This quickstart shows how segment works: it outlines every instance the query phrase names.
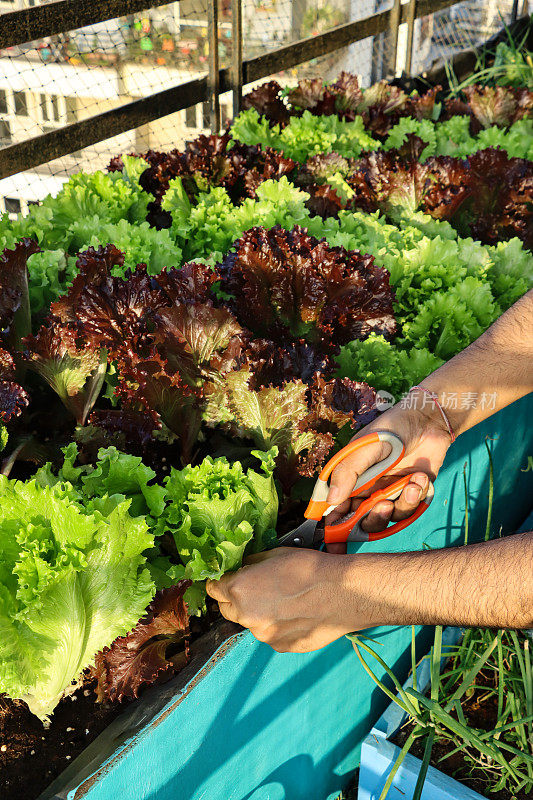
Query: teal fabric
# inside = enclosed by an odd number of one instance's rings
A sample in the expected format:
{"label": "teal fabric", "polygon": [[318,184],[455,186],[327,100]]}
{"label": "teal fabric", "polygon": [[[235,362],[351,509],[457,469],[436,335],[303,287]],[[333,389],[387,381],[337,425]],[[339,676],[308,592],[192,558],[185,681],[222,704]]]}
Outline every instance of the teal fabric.
{"label": "teal fabric", "polygon": [[[122,797],[132,800],[320,800],[337,796],[358,764],[361,742],[389,703],[364,672],[345,638],[318,652],[309,654],[277,654],[245,632],[203,675],[180,705],[173,701],[98,772],[68,796],[72,799],[103,800]],[[429,510],[416,524],[385,541],[358,546],[359,551],[398,551],[455,544],[464,541],[465,502],[463,476],[465,464],[469,490],[470,540],[484,538],[488,491],[488,457],[484,441],[488,438],[494,461],[495,487],[493,531],[513,532],[530,511],[533,492],[533,471],[528,469],[528,456],[533,456],[532,395],[504,410],[463,436],[451,448],[436,483],[435,499]],[[408,675],[410,628],[375,628],[370,634],[381,643],[380,654],[402,679]],[[420,655],[427,650],[433,635],[431,628],[418,631]]]}

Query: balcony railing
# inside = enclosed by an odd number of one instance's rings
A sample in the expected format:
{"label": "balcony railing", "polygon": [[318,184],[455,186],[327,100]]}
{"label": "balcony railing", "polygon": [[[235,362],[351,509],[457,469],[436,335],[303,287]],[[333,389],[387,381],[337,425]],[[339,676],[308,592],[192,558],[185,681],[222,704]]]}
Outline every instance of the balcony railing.
{"label": "balcony railing", "polygon": [[[456,0],[393,0],[392,8],[359,20],[342,24],[316,36],[311,36],[251,58],[243,59],[242,0],[231,0],[232,24],[231,64],[220,69],[218,42],[218,0],[207,0],[207,26],[208,58],[206,75],[132,101],[82,120],[5,147],[0,150],[0,179],[41,165],[202,102],[209,103],[211,130],[220,130],[219,94],[231,91],[233,96],[233,114],[239,113],[243,86],[310,60],[336,51],[358,41],[387,32],[390,39],[389,62],[391,74],[396,63],[399,25],[407,24],[407,49],[405,61],[407,72],[411,67],[415,20],[458,4]],[[5,13],[0,18],[0,51],[115,18],[168,4],[168,0],[98,0],[59,0],[41,6]]]}

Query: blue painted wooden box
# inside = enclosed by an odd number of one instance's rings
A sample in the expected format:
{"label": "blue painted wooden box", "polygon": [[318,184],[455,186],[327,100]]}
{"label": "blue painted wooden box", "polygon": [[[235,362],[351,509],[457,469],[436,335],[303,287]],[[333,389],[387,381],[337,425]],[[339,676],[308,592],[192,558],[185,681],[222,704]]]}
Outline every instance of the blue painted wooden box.
{"label": "blue painted wooden box", "polygon": [[[102,733],[41,797],[74,800],[286,800],[333,800],[345,786],[359,761],[361,743],[388,703],[362,670],[347,639],[339,641],[319,652],[308,654],[278,654],[230,624],[222,624],[204,638],[203,647],[189,667],[168,684],[150,690]],[[467,470],[471,532],[472,538],[483,538],[486,517],[489,465],[485,442],[488,436],[495,469],[494,530],[513,531],[530,510],[533,491],[533,471],[527,471],[529,456],[533,456],[533,395],[504,410],[462,437],[452,446],[436,483],[436,498],[427,513],[413,526],[385,541],[359,546],[366,551],[421,549],[425,543],[433,548],[463,541],[465,500],[462,468]],[[405,679],[408,672],[410,628],[378,628],[371,634],[383,644],[379,654]],[[427,650],[433,631],[423,628],[419,632],[420,655]]]}

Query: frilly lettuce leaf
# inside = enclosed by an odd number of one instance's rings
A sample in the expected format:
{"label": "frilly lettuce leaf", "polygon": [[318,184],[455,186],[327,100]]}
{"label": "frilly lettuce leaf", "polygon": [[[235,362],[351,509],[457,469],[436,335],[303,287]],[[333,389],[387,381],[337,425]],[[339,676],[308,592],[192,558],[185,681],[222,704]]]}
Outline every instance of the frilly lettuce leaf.
{"label": "frilly lettuce leaf", "polygon": [[[128,268],[133,269],[140,263],[146,263],[149,275],[155,275],[165,267],[179,267],[182,261],[182,251],[173,239],[168,230],[157,230],[151,227],[147,221],[133,224],[122,218],[116,223],[111,223],[96,216],[78,220],[69,228],[70,252],[74,254],[90,246],[95,248],[112,243],[125,254],[124,266],[119,270],[116,266],[112,274],[122,277]],[[75,275],[74,258],[69,258],[70,268]]]}
{"label": "frilly lettuce leaf", "polygon": [[53,250],[62,247],[68,251],[71,236],[68,232],[75,221],[88,219],[95,216],[108,222],[115,223],[124,218],[132,222],[142,222],[146,217],[148,202],[152,199],[150,195],[123,178],[121,172],[107,173],[98,171],[90,174],[81,172],[72,176],[55,197],[49,196],[43,200],[41,205],[31,209],[25,226],[35,227],[37,238],[44,248]]}
{"label": "frilly lettuce leaf", "polygon": [[65,252],[61,249],[55,250],[45,250],[30,256],[27,263],[28,269],[29,294],[32,313],[46,311],[49,307],[68,287],[76,274],[76,270],[71,259],[67,259]]}
{"label": "frilly lettuce leaf", "polygon": [[446,291],[436,291],[426,302],[421,305],[411,320],[404,324],[404,333],[407,341],[414,345],[426,347],[438,357],[447,360],[462,350],[482,333],[500,314],[501,310],[493,298],[489,284],[468,275],[464,280]]}
{"label": "frilly lettuce leaf", "polygon": [[198,582],[220,578],[224,572],[237,569],[241,564],[246,548],[251,552],[266,549],[275,538],[278,501],[273,475],[277,450],[273,448],[267,452],[253,451],[253,455],[260,461],[260,471],[244,468],[240,462],[229,463],[225,458],[205,458],[200,465],[179,470],[173,469],[165,482],[167,506],[158,523],[158,532],[171,531],[179,556],[184,565],[183,577],[195,581],[195,589],[187,592],[185,598],[192,614],[202,605],[203,588]]}
{"label": "frilly lettuce leaf", "polygon": [[45,721],[63,695],[70,690],[81,672],[92,663],[97,652],[133,628],[153,596],[155,589],[145,565],[144,551],[153,545],[146,522],[129,514],[129,501],[118,503],[106,516],[95,510],[87,515],[81,498],[70,485],[59,483],[55,486],[41,485],[35,480],[24,483],[0,477],[0,690],[13,698],[25,700],[32,712]]}
{"label": "frilly lettuce leaf", "polygon": [[150,516],[157,519],[163,511],[165,503],[165,489],[154,482],[155,472],[142,462],[141,458],[118,451],[115,447],[100,448],[95,465],[77,466],[78,450],[76,443],[72,443],[63,449],[64,463],[56,475],[48,463],[36,473],[36,481],[41,485],[53,486],[63,482],[70,483],[86,502],[94,498],[109,496],[114,497],[118,496],[117,502],[129,501],[129,512],[131,516]]}
{"label": "frilly lettuce leaf", "polygon": [[517,237],[505,242],[501,242],[488,249],[493,263],[486,274],[494,296],[504,311],[530,289],[533,285],[533,254],[525,249],[522,242]]}
{"label": "frilly lettuce leaf", "polygon": [[234,122],[231,132],[234,139],[249,145],[260,144],[283,152],[286,157],[302,163],[308,158],[318,154],[334,152],[347,157],[357,156],[363,151],[373,150],[380,147],[380,143],[365,131],[362,117],[358,116],[352,121],[341,120],[336,115],[316,116],[306,109],[301,116],[293,116],[283,128],[278,123],[270,126],[266,118],[260,118],[254,108],[241,112]]}
{"label": "frilly lettuce leaf", "polygon": [[189,613],[184,598],[184,593],[190,586],[190,581],[182,581],[158,592],[143,617],[127,636],[117,638],[112,645],[97,654],[93,673],[97,679],[97,697],[99,701],[107,700],[119,702],[126,698],[136,698],[144,685],[152,683],[165,675],[170,676],[184,665],[188,659],[185,651],[177,661],[171,657],[167,659],[166,651],[182,644],[188,632]]}
{"label": "frilly lettuce leaf", "polygon": [[172,180],[162,202],[162,208],[172,214],[172,232],[186,259],[203,258],[225,255],[234,240],[251,227],[259,224],[269,227],[279,224],[288,229],[298,224],[306,225],[310,216],[305,204],[309,197],[307,193],[298,189],[283,176],[278,180],[267,180],[257,186],[254,199],[248,197],[239,205],[233,205],[227,190],[222,187],[215,187],[206,192],[200,192],[196,199],[196,205],[191,204],[183,186],[181,177]]}
{"label": "frilly lettuce leaf", "polygon": [[356,340],[342,347],[336,359],[338,366],[337,374],[358,381],[364,381],[379,391],[384,390],[391,393],[397,399],[413,385],[417,384],[440,366],[444,362],[425,348],[411,346],[405,350],[373,333],[369,338],[363,341]]}
{"label": "frilly lettuce leaf", "polygon": [[256,334],[282,342],[288,338],[301,339],[326,350],[337,343],[344,343],[354,338],[364,338],[373,330],[392,337],[397,330],[392,311],[392,296],[386,271],[375,267],[371,257],[339,247],[333,248],[309,235],[305,229],[296,226],[288,232],[278,225],[268,230],[262,227],[254,227],[245,233],[221,265],[222,289],[234,298],[230,304],[240,322]]}
{"label": "frilly lettuce leaf", "polygon": [[75,336],[71,329],[51,320],[47,325],[43,325],[36,336],[30,335],[23,340],[25,348],[24,356],[27,366],[41,376],[58,395],[66,408],[76,419],[79,424],[84,424],[86,419],[100,392],[105,375],[107,363],[107,353],[103,350],[91,350],[77,345]]}

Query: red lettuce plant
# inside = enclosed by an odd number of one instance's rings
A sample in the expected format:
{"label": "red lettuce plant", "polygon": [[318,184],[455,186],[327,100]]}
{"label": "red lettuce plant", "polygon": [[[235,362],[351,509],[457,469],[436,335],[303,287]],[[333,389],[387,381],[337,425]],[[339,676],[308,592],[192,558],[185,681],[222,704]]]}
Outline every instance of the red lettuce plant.
{"label": "red lettuce plant", "polygon": [[271,124],[279,124],[283,126],[288,123],[290,116],[289,110],[281,98],[281,86],[277,81],[271,80],[254,89],[243,97],[242,106],[243,110],[247,110],[252,108],[256,110],[260,116],[264,116]]}
{"label": "red lettuce plant", "polygon": [[455,115],[470,116],[470,131],[474,136],[483,128],[487,128],[495,125],[506,128],[518,120],[531,116],[533,112],[533,91],[523,87],[518,88],[498,86],[471,85],[463,89],[464,99],[457,97],[446,99],[443,117],[447,119]]}
{"label": "red lettuce plant", "polygon": [[397,328],[392,309],[393,295],[386,270],[375,267],[372,257],[348,251],[341,247],[331,247],[323,240],[319,241],[297,225],[291,232],[276,226],[269,230],[258,226],[246,232],[220,266],[222,289],[232,297],[229,304],[239,321],[256,335],[269,338],[281,344],[302,339],[317,348],[326,351],[351,340],[365,338],[372,332],[378,332],[390,338],[396,333]]}
{"label": "red lettuce plant", "polygon": [[23,387],[17,382],[16,377],[15,363],[12,355],[6,350],[0,348],[0,429],[4,425],[20,415],[24,408],[29,405],[29,396]]}
{"label": "red lettuce plant", "polygon": [[432,88],[422,95],[415,93],[408,95],[401,89],[384,81],[377,83],[365,90],[360,88],[357,76],[343,71],[333,83],[325,84],[320,78],[300,80],[297,85],[286,93],[287,104],[282,100],[282,89],[276,81],[271,81],[258,87],[243,98],[243,109],[253,108],[271,124],[286,125],[291,116],[300,115],[306,110],[315,115],[335,115],[347,121],[353,121],[357,115],[362,115],[366,126],[375,136],[384,137],[401,116],[410,116],[420,119],[432,118],[435,113],[436,96],[442,87]]}
{"label": "red lettuce plant", "polygon": [[416,92],[409,96],[400,88],[390,84],[386,81],[380,81],[365,90],[357,111],[363,116],[365,126],[375,137],[384,138],[401,117],[413,117],[419,120],[433,118],[437,94],[441,89],[440,85],[431,89],[421,96]]}
{"label": "red lettuce plant", "polygon": [[96,655],[93,673],[97,680],[97,701],[117,702],[138,697],[143,686],[154,684],[158,680],[167,679],[185,665],[188,652],[187,644],[189,617],[186,604],[183,597],[185,592],[191,585],[191,581],[181,580],[176,585],[158,592],[148,607],[146,613],[128,635],[116,638],[110,647],[106,647]]}
{"label": "red lettuce plant", "polygon": [[234,438],[251,439],[258,448],[265,449],[277,446],[276,474],[287,494],[299,477],[312,476],[325,461],[334,444],[335,438],[344,427],[353,432],[377,416],[375,392],[367,384],[338,379],[327,382],[318,374],[310,387],[298,379],[278,380],[276,385],[257,386],[256,377],[248,363],[242,369],[231,372],[226,377],[223,389],[207,410],[206,421],[211,426],[220,425]]}
{"label": "red lettuce plant", "polygon": [[18,242],[12,250],[6,248],[0,257],[0,330],[2,330],[2,338],[8,347],[14,350],[20,350],[22,338],[31,332],[31,316],[29,296],[27,260],[33,254],[41,251],[35,240],[26,238]]}
{"label": "red lettuce plant", "polygon": [[29,403],[29,395],[19,382],[18,352],[22,345],[23,337],[31,332],[31,319],[28,288],[27,260],[32,254],[41,251],[36,242],[30,239],[23,239],[12,249],[5,249],[0,257],[0,433],[4,425],[20,415],[23,410]]}
{"label": "red lettuce plant", "polygon": [[41,376],[58,395],[69,412],[75,417],[78,424],[83,425],[100,392],[105,376],[107,364],[107,356],[104,349],[94,350],[77,345],[75,332],[66,326],[51,320],[41,328],[36,336],[29,336],[24,339],[26,349],[25,356],[27,365]]}
{"label": "red lettuce plant", "polygon": [[375,152],[351,163],[352,171],[343,178],[353,191],[353,196],[343,204],[369,212],[376,211],[410,213],[421,210],[435,218],[448,220],[464,235],[470,235],[488,244],[515,237],[520,238],[528,248],[533,247],[533,163],[524,159],[510,158],[502,149],[488,148],[473,154],[464,160],[445,156],[431,157],[423,163],[403,159],[397,151]]}

